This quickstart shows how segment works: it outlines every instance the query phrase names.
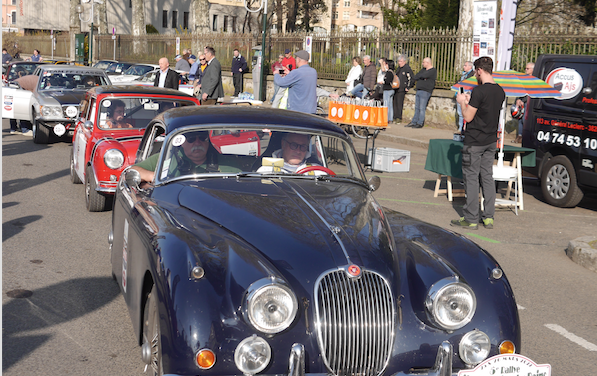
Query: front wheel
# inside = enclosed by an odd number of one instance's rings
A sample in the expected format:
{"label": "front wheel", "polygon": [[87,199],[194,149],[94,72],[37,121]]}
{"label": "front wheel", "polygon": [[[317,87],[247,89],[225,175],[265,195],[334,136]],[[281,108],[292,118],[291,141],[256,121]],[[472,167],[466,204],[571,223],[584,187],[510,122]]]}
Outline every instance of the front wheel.
{"label": "front wheel", "polygon": [[157,290],[155,284],[154,284],[149,295],[148,295],[144,311],[143,328],[143,336],[142,355],[143,359],[148,365],[147,370],[150,375],[158,376],[163,374],[161,343],[161,332],[159,323],[159,319],[157,295]]}
{"label": "front wheel", "polygon": [[48,144],[50,136],[50,129],[42,125],[34,118],[32,124],[33,142],[37,144]]}
{"label": "front wheel", "polygon": [[103,195],[96,190],[96,185],[95,180],[91,166],[86,168],[85,186],[86,200],[86,204],[87,210],[91,212],[95,212],[104,211],[106,207],[106,196]]}
{"label": "front wheel", "polygon": [[584,195],[581,189],[578,187],[576,174],[573,166],[569,159],[565,156],[559,155],[548,160],[543,167],[541,179],[541,186],[543,195],[546,201],[553,206],[562,207],[574,207],[581,201]]}

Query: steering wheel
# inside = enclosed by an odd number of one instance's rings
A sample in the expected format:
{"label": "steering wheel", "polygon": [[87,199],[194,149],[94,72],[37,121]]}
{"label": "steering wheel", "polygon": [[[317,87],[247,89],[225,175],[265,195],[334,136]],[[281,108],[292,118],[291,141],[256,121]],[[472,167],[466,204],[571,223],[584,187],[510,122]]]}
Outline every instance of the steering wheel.
{"label": "steering wheel", "polygon": [[298,174],[304,174],[311,171],[320,171],[324,172],[329,175],[333,176],[337,175],[332,170],[323,166],[307,166],[295,172]]}

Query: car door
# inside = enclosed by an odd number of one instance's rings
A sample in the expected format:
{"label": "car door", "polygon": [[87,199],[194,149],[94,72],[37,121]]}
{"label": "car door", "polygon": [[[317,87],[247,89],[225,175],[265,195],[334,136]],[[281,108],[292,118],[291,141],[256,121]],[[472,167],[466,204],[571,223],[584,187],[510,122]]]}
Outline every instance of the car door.
{"label": "car door", "polygon": [[[73,155],[76,173],[82,181],[84,181],[86,165],[87,165],[87,150],[89,146],[89,142],[92,137],[95,126],[97,97],[91,97],[88,109],[85,114],[82,114],[83,120],[82,124],[79,125],[76,130],[73,139]],[[89,120],[93,125],[91,129],[87,129],[84,125]]]}
{"label": "car door", "polygon": [[22,120],[32,121],[31,106],[32,96],[32,92],[21,88],[17,83],[10,83],[6,86],[2,87],[2,118]]}
{"label": "car door", "polygon": [[580,138],[581,142],[580,153],[580,164],[578,174],[578,179],[580,184],[597,188],[597,64],[592,64],[592,70],[589,82],[586,83],[583,92],[583,97],[581,100],[585,103],[582,126],[580,130]]}

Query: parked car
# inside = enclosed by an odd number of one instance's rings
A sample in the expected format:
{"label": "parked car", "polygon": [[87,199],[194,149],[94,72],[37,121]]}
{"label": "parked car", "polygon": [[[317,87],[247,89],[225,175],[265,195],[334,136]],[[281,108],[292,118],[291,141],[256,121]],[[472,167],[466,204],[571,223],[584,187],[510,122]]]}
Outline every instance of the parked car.
{"label": "parked car", "polygon": [[[494,257],[465,237],[381,206],[371,194],[380,184],[379,177],[366,178],[351,140],[341,128],[321,117],[285,110],[235,106],[202,106],[171,110],[159,115],[148,125],[137,153],[137,162],[143,166],[155,165],[155,177],[147,183],[140,181],[140,172],[132,168],[124,172],[116,192],[109,239],[113,275],[120,287],[150,374],[196,375],[200,374],[235,375],[244,374],[399,375],[416,374],[451,375],[475,365],[494,355],[520,351],[521,335],[517,307],[510,284]],[[237,133],[251,131],[259,137],[258,151],[238,146],[221,154],[212,145],[213,137]],[[251,138],[240,142],[255,143]]]}
{"label": "parked car", "polygon": [[[157,74],[159,74],[159,68],[156,70],[152,70],[137,78],[132,79],[125,81],[114,81],[113,84],[116,85],[125,85],[148,86],[154,86],[155,79]],[[179,86],[179,90],[186,94],[193,95],[193,87],[192,83],[188,79],[188,72],[181,72],[177,71],[180,76]]]}
{"label": "parked car", "polygon": [[123,72],[127,70],[130,66],[134,65],[136,63],[120,62],[112,62],[105,70],[108,75],[118,75],[123,74]]}
{"label": "parked car", "polygon": [[98,85],[109,85],[110,81],[105,72],[96,68],[60,65],[39,65],[33,74],[39,77],[34,91],[23,90],[17,83],[9,83],[9,87],[4,87],[2,91],[4,105],[2,109],[3,118],[32,121],[33,141],[39,144],[45,144],[49,142],[52,135],[61,137],[67,134],[72,136],[76,119],[79,114],[79,105],[87,90]]}
{"label": "parked car", "polygon": [[12,62],[7,65],[6,70],[3,74],[2,79],[3,85],[6,85],[9,81],[13,81],[18,78],[23,76],[32,74],[39,65],[43,65],[48,63],[40,62],[19,61],[17,62]]}
{"label": "parked car", "polygon": [[536,167],[527,169],[540,178],[543,197],[549,204],[560,207],[574,207],[581,201],[585,193],[597,193],[597,56],[567,55],[540,55],[536,62],[533,75],[542,79],[561,91],[561,97],[553,99],[537,99],[529,98],[526,105],[523,132],[523,146],[536,149]]}
{"label": "parked car", "polygon": [[95,68],[106,70],[112,63],[117,63],[117,61],[113,60],[101,60],[97,62],[92,66]]}
{"label": "parked car", "polygon": [[159,71],[159,66],[151,64],[136,64],[131,66],[127,69],[120,75],[113,75],[111,78],[112,83],[123,82],[130,82],[140,77],[149,72],[155,71]]}
{"label": "parked car", "polygon": [[[108,86],[89,89],[81,104],[81,112],[73,138],[73,145],[70,161],[70,171],[71,181],[75,184],[85,182],[86,207],[91,212],[107,210],[112,206],[112,198],[121,173],[126,167],[134,163],[137,149],[145,128],[151,119],[160,113],[172,108],[177,108],[199,104],[198,99],[170,89]],[[118,118],[116,114],[120,105],[122,118]]]}

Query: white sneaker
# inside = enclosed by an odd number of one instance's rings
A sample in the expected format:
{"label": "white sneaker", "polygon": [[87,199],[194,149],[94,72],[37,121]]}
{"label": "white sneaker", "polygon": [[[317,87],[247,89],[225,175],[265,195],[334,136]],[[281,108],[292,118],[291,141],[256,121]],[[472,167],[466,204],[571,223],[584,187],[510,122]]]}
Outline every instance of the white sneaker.
{"label": "white sneaker", "polygon": [[16,130],[10,130],[10,134],[17,134],[22,133]]}
{"label": "white sneaker", "polygon": [[33,136],[33,132],[30,130],[27,131],[22,133],[23,136],[27,136],[31,137]]}

